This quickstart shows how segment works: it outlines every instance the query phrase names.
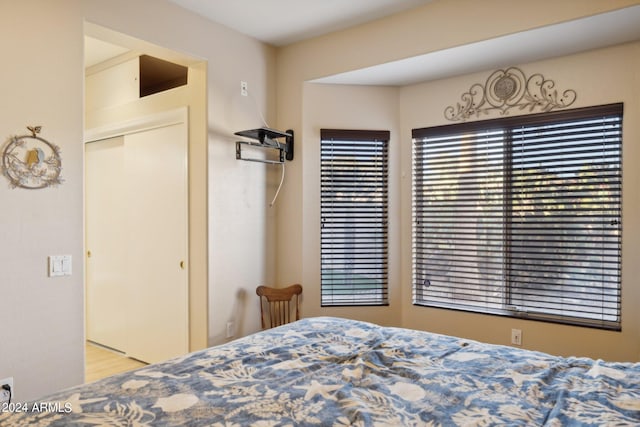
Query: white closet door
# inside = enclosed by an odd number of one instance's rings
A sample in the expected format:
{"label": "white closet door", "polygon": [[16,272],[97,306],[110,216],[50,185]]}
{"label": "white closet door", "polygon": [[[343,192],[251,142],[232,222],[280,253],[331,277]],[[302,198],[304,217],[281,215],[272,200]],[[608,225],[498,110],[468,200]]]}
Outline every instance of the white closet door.
{"label": "white closet door", "polygon": [[122,301],[126,288],[126,253],[123,249],[127,234],[123,224],[125,220],[125,208],[123,196],[125,187],[124,156],[124,137],[117,137],[85,145],[86,233],[87,258],[86,267],[86,315],[87,339],[124,352],[126,348],[126,337],[124,333],[126,322],[125,306]]}
{"label": "white closet door", "polygon": [[124,242],[124,249],[127,253],[127,355],[146,362],[155,363],[188,352],[188,303],[187,240],[188,230],[187,207],[187,124],[181,123],[125,136],[126,204],[129,231]]}

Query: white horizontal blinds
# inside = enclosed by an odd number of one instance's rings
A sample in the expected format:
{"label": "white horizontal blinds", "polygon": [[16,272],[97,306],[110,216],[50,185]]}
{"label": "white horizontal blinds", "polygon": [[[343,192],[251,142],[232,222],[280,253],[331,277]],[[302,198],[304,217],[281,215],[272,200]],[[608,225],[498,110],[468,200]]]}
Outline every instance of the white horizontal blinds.
{"label": "white horizontal blinds", "polygon": [[413,263],[414,303],[418,304],[532,318],[612,329],[620,329],[621,189],[622,104],[558,112],[414,130],[413,173]]}
{"label": "white horizontal blinds", "polygon": [[510,197],[512,201],[508,223],[510,238],[509,280],[511,285],[510,304],[532,313],[597,322],[614,327],[620,323],[621,204],[622,117],[621,112],[540,125],[534,124],[513,129]]}
{"label": "white horizontal blinds", "polygon": [[413,232],[414,302],[447,307],[453,304],[457,307],[482,310],[499,309],[503,306],[504,284],[503,266],[504,216],[503,208],[504,188],[503,184],[504,132],[500,129],[490,129],[474,133],[435,134],[431,137],[417,138],[414,143]]}
{"label": "white horizontal blinds", "polygon": [[388,205],[387,183],[388,175],[388,131],[329,130],[324,128],[321,132],[321,285],[322,305],[388,305],[387,276],[388,245],[387,241]]}

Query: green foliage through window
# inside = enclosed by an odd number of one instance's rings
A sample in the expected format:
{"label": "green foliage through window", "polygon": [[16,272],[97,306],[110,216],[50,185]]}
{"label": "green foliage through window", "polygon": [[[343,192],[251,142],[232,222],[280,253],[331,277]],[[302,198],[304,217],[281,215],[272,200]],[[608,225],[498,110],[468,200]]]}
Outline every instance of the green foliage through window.
{"label": "green foliage through window", "polygon": [[415,304],[528,318],[613,329],[620,329],[621,271],[622,104],[604,106],[413,130],[413,295]]}

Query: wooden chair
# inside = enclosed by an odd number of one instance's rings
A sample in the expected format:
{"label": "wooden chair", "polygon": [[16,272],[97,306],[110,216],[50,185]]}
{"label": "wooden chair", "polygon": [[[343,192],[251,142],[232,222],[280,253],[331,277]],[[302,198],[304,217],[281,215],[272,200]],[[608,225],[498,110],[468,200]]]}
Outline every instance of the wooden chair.
{"label": "wooden chair", "polygon": [[264,286],[257,286],[256,293],[260,298],[260,308],[262,327],[264,329],[272,328],[278,326],[300,319],[299,308],[300,295],[302,294],[302,287],[299,283],[283,288],[276,288]]}

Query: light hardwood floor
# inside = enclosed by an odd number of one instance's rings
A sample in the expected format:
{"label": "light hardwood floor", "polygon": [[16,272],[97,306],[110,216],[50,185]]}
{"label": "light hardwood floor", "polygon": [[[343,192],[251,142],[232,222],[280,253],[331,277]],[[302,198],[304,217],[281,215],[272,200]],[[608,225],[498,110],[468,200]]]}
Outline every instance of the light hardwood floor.
{"label": "light hardwood floor", "polygon": [[85,382],[87,383],[119,373],[128,371],[146,366],[146,364],[136,360],[127,357],[117,352],[97,345],[90,342],[86,342]]}

